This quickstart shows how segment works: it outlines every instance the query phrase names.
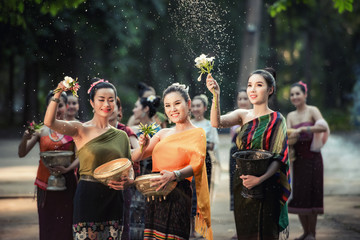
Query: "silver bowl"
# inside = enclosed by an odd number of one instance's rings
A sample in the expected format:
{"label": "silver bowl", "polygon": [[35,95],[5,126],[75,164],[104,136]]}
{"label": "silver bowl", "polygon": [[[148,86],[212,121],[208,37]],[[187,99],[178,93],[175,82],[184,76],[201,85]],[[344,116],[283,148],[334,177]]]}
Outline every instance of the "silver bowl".
{"label": "silver bowl", "polygon": [[[40,155],[41,159],[46,167],[52,167],[61,166],[66,167],[70,165],[71,163],[72,157],[75,153],[71,151],[64,151],[56,150],[54,151],[49,151],[41,152]],[[66,190],[66,185],[65,178],[62,174],[57,171],[55,171],[49,170],[51,175],[49,176],[48,181],[48,185],[47,190],[54,191],[61,191]]]}

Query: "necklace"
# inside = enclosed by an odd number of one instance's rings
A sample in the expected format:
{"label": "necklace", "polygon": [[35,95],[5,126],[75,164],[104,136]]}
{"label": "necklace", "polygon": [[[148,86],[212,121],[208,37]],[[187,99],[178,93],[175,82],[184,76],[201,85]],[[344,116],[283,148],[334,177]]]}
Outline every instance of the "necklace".
{"label": "necklace", "polygon": [[[49,127],[49,137],[53,142],[57,142],[61,141],[64,137],[64,135],[62,135],[59,137],[57,133],[52,131]],[[53,133],[56,135],[57,139],[54,139],[52,136]]]}

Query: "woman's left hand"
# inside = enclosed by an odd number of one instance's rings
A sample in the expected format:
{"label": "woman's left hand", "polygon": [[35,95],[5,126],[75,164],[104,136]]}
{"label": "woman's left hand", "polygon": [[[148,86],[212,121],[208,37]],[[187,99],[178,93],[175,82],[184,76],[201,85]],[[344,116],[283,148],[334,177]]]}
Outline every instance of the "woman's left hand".
{"label": "woman's left hand", "polygon": [[255,176],[249,175],[241,175],[240,177],[243,181],[243,187],[244,185],[247,189],[251,189],[256,186],[260,184],[261,183],[260,178]]}
{"label": "woman's left hand", "polygon": [[128,187],[133,184],[134,180],[125,176],[123,177],[121,177],[118,181],[110,180],[108,184],[109,187],[114,189],[117,190],[123,190],[127,188]]}
{"label": "woman's left hand", "polygon": [[169,182],[172,181],[174,181],[176,178],[173,172],[167,171],[168,170],[163,170],[159,173],[163,176],[161,176],[158,178],[151,180],[151,186],[160,186],[155,190],[158,191],[166,187],[165,185]]}

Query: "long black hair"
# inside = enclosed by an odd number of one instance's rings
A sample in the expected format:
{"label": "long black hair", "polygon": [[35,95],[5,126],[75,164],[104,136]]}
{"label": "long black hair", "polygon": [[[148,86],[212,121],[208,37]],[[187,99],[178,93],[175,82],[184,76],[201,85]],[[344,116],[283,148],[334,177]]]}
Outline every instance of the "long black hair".
{"label": "long black hair", "polygon": [[151,118],[156,114],[157,110],[157,109],[160,105],[160,97],[158,96],[150,95],[149,97],[145,98],[140,98],[140,100],[139,101],[143,108],[145,108],[147,105],[149,108],[149,114],[148,112],[149,118]]}

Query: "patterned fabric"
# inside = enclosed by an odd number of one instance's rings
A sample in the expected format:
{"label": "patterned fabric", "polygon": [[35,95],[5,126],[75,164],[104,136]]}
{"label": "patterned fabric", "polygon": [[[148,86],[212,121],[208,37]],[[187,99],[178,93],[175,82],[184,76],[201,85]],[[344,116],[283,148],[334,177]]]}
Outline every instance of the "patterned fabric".
{"label": "patterned fabric", "polygon": [[264,116],[262,116],[247,123],[241,128],[236,143],[239,149],[243,150],[248,149],[261,149],[269,151],[274,154],[272,159],[282,163],[280,170],[277,174],[279,182],[281,186],[282,196],[281,194],[280,200],[281,204],[285,204],[289,197],[291,192],[290,187],[290,172],[288,156],[288,151],[286,127],[286,122],[284,117],[278,112],[274,112]]}
{"label": "patterned fabric", "polygon": [[190,229],[190,221],[191,199],[192,191],[190,187],[190,183],[187,179],[177,183],[177,187],[167,196],[165,200],[160,201],[157,199],[146,203],[146,209],[144,239],[189,239]]}
{"label": "patterned fabric", "polygon": [[234,178],[234,196],[235,208],[234,210],[238,236],[247,239],[252,239],[252,236],[257,236],[260,232],[265,239],[278,239],[279,233],[287,229],[289,221],[286,202],[290,194],[290,172],[289,167],[286,125],[284,117],[278,112],[273,112],[269,114],[262,116],[244,124],[239,131],[236,142],[238,149],[242,150],[253,149],[261,149],[269,151],[273,153],[272,161],[277,161],[281,163],[279,171],[262,183],[265,190],[265,198],[260,200],[254,199],[246,199],[241,196],[242,184],[238,171],[236,171]]}
{"label": "patterned fabric", "polygon": [[238,151],[238,150],[237,146],[233,143],[232,142],[232,146],[230,149],[229,170],[229,174],[230,176],[229,178],[230,182],[229,187],[230,185],[230,211],[234,211],[234,194],[233,190],[234,186],[233,181],[234,183],[234,176],[236,169],[236,159],[233,157],[232,156],[234,153]]}
{"label": "patterned fabric", "polygon": [[[123,222],[123,195],[122,191],[118,191],[110,188],[99,182],[80,180],[75,196],[74,201],[73,230],[73,235],[76,240],[80,239],[103,240],[121,239]],[[129,140],[125,132],[111,127],[109,130],[88,142],[77,152],[80,163],[80,175],[92,175],[94,170],[102,164],[117,158],[131,158]]]}
{"label": "patterned fabric", "polygon": [[116,240],[121,239],[121,226],[118,221],[105,221],[107,222],[96,223],[92,222],[86,223],[87,222],[75,224],[73,225],[75,234],[74,239],[77,240],[95,240],[99,239],[110,240]]}
{"label": "patterned fabric", "polygon": [[[320,152],[315,152],[310,150],[310,147],[313,141],[313,133],[306,133],[302,132],[300,135],[298,140],[294,146],[296,160],[293,163],[293,182],[292,180],[293,187],[292,196],[289,202],[289,213],[302,214],[324,214],[323,195],[323,189],[324,185],[323,178],[323,160]],[[292,127],[297,128],[304,126],[312,126],[315,124],[308,122],[304,122]]]}

